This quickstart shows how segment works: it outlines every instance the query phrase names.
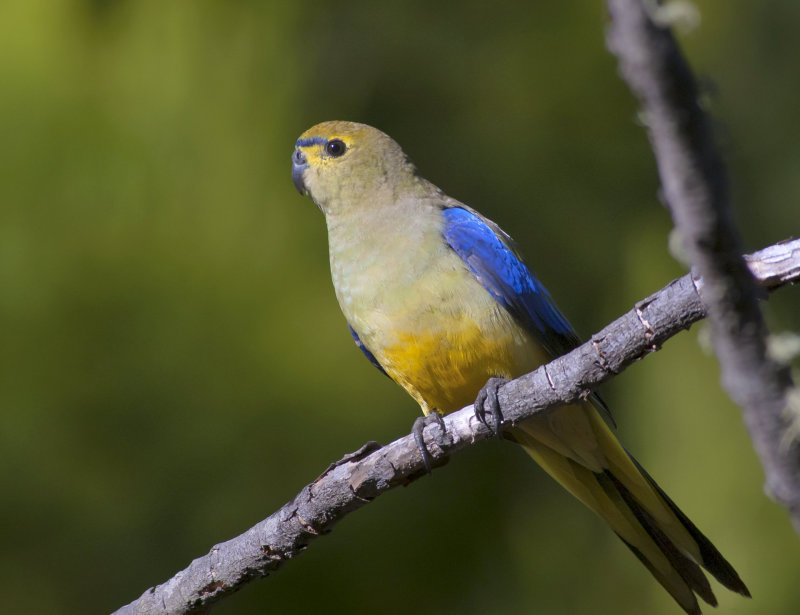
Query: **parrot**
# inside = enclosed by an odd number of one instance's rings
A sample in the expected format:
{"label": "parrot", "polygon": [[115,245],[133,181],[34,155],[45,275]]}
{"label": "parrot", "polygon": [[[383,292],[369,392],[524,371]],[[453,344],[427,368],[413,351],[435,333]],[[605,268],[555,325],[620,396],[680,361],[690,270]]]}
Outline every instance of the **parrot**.
{"label": "parrot", "polygon": [[[498,384],[520,376],[580,345],[580,340],[547,291],[524,262],[510,237],[495,223],[447,194],[423,177],[398,144],[384,132],[365,124],[330,120],[311,127],[298,138],[292,156],[292,180],[301,195],[310,197],[326,218],[331,275],[336,297],[355,343],[371,363],[400,386],[420,405],[424,417],[437,417],[475,403],[476,415],[495,404]],[[587,399],[525,420],[509,429],[508,439],[518,444],[559,484],[605,521],[687,614],[701,614],[697,596],[714,607],[718,603],[703,569],[729,589],[749,598],[750,592],[732,566],[616,439],[605,405],[596,394]]]}

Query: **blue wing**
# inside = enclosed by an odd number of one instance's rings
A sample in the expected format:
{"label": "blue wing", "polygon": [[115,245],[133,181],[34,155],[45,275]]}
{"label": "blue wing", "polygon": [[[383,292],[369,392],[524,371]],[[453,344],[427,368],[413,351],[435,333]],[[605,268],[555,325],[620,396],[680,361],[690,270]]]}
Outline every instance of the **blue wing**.
{"label": "blue wing", "polygon": [[507,310],[515,319],[541,342],[547,352],[553,356],[564,354],[579,345],[580,341],[570,324],[558,309],[547,291],[499,234],[501,230],[491,228],[487,222],[474,212],[460,207],[454,207],[443,210],[444,221],[443,235],[446,241],[495,300]]}
{"label": "blue wing", "polygon": [[[574,330],[558,309],[546,289],[534,276],[510,246],[511,240],[499,227],[468,208],[455,206],[443,210],[444,223],[443,236],[448,244],[496,301],[506,309],[517,321],[537,338],[548,353],[553,357],[565,354],[582,343]],[[589,398],[611,426],[616,425],[608,408],[598,394],[592,393]]]}
{"label": "blue wing", "polygon": [[363,344],[358,335],[352,327],[348,322],[348,327],[357,347],[358,347],[371,363],[383,373],[388,376],[385,371],[370,350]]}

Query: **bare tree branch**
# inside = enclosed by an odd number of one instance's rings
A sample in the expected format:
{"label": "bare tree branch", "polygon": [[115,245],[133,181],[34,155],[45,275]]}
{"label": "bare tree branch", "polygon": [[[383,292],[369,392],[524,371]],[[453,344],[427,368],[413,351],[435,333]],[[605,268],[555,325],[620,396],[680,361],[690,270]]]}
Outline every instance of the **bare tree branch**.
{"label": "bare tree branch", "polygon": [[[252,579],[269,575],[301,552],[315,538],[330,531],[336,522],[392,488],[409,483],[423,475],[424,467],[413,437],[408,435],[382,447],[372,442],[334,464],[281,509],[236,538],[214,546],[208,554],[195,560],[186,568],[164,583],[149,589],[139,599],[117,610],[115,615],[187,614],[205,612],[211,605]],[[703,285],[687,274],[645,299],[575,350],[504,386],[498,391],[506,422],[514,423],[586,396],[594,388],[624,370],[627,366],[659,348],[666,340],[704,317],[706,312],[697,289]],[[443,464],[448,456],[479,441],[493,437],[494,432],[475,419],[472,406],[445,416],[445,433],[434,423],[424,430],[425,442],[437,466]],[[750,268],[763,286],[771,290],[800,280],[800,240],[796,239],[771,246],[748,257]]]}
{"label": "bare tree branch", "polygon": [[728,206],[727,184],[722,161],[715,147],[709,122],[699,103],[697,87],[690,69],[668,27],[659,23],[659,2],[639,0],[608,0],[611,23],[607,38],[609,46],[619,60],[621,74],[642,105],[665,196],[689,259],[704,281],[702,296],[708,310],[714,349],[721,367],[722,382],[729,395],[742,409],[744,420],[765,472],[767,487],[772,496],[790,511],[796,530],[800,533],[800,442],[791,437],[792,417],[787,411],[793,384],[789,368],[769,358],[767,351],[767,328],[757,302],[757,285],[743,258],[739,237]]}

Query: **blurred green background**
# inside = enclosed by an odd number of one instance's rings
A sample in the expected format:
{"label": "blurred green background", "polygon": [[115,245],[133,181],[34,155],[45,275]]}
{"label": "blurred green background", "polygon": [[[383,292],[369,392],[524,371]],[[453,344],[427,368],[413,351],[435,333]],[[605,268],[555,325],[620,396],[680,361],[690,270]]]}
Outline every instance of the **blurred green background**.
{"label": "blurred green background", "polygon": [[[670,219],[658,200],[655,166],[633,102],[604,46],[605,13],[601,2],[307,2],[104,0],[12,0],[0,3],[0,536],[4,613],[104,613],[121,606],[281,506],[334,460],[371,438],[386,442],[407,432],[419,409],[401,390],[375,371],[353,345],[331,289],[323,217],[291,184],[289,156],[297,135],[317,121],[342,118],[374,124],[398,139],[426,177],[495,220],[511,233],[579,331],[587,336],[684,271],[666,251]],[[615,536],[513,447],[494,441],[459,455],[440,471],[361,510],[273,577],[253,583],[215,608],[214,613],[292,612],[369,613],[678,613],[678,608]],[[617,417],[621,439],[736,566],[756,597],[750,602],[719,589],[720,613],[796,614],[800,603],[800,546],[783,510],[762,495],[762,475],[735,406],[719,391],[716,361],[702,349],[695,326],[602,390]],[[800,5],[793,0],[743,3],[699,2],[702,24],[680,38],[703,84],[730,170],[737,214],[749,250],[798,233],[800,216],[800,142],[795,127],[800,107]],[[800,291],[786,288],[764,306],[773,330],[799,329]]]}

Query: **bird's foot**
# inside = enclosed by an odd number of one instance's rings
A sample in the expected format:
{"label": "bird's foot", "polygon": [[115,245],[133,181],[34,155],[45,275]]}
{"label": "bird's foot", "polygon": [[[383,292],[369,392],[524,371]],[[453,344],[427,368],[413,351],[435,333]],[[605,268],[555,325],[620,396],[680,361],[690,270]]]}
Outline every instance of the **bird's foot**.
{"label": "bird's foot", "polygon": [[412,433],[421,456],[427,473],[431,473],[433,460],[424,442],[423,432],[426,426],[432,423],[437,423],[444,433],[446,430],[444,419],[440,413],[433,411],[426,416],[417,417],[412,427]]}
{"label": "bird's foot", "polygon": [[[507,378],[498,378],[494,377],[489,379],[479,392],[474,403],[474,410],[476,418],[488,428],[493,430],[499,438],[503,439],[502,428],[503,417],[498,399],[498,389],[509,381]],[[487,412],[490,413],[494,420],[494,425],[491,427],[487,421]]]}

